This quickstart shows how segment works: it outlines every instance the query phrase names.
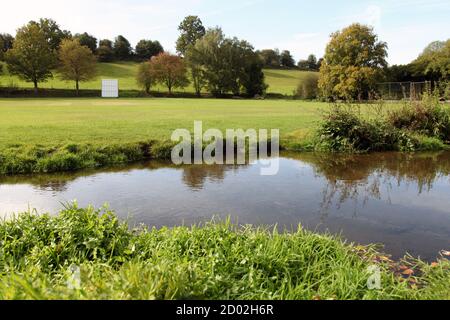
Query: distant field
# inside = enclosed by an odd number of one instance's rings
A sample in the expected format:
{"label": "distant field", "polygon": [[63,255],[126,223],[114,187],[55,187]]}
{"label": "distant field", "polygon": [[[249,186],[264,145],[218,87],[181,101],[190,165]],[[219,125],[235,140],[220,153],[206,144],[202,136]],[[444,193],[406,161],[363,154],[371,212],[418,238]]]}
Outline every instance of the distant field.
{"label": "distant field", "polygon": [[[134,90],[139,89],[136,84],[135,76],[137,71],[138,64],[133,62],[121,62],[117,63],[98,63],[98,76],[95,80],[81,84],[81,89],[100,89],[100,79],[107,78],[119,79],[121,90]],[[268,93],[274,93],[292,95],[299,83],[308,72],[293,70],[271,70],[265,70],[266,82],[269,86]],[[61,81],[56,73],[55,78],[40,84],[40,88],[65,89],[74,89],[74,83]],[[20,80],[16,77],[5,74],[0,77],[0,85],[5,86],[13,86],[25,88],[31,88],[32,84]],[[188,92],[194,92],[193,86],[181,90]],[[157,86],[153,90],[166,91],[165,87]]]}

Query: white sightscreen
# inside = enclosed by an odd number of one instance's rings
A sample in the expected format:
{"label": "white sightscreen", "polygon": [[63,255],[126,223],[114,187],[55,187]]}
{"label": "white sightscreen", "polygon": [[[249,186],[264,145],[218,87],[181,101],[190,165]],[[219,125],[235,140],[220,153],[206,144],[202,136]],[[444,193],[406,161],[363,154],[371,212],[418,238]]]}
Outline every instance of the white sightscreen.
{"label": "white sightscreen", "polygon": [[119,96],[119,85],[118,80],[102,80],[102,97],[105,98],[118,98]]}

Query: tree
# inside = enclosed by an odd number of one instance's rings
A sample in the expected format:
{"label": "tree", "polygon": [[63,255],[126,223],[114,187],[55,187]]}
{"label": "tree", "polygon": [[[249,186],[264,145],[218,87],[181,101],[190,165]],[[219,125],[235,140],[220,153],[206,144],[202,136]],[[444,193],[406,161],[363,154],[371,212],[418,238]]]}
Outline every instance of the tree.
{"label": "tree", "polygon": [[41,18],[38,22],[34,21],[31,21],[30,24],[38,26],[41,29],[45,36],[51,49],[54,50],[58,50],[61,43],[63,39],[70,39],[72,36],[70,31],[65,30],[61,30],[58,24],[54,20],[45,18]]}
{"label": "tree", "polygon": [[51,48],[45,33],[35,24],[31,23],[19,29],[18,29],[14,43],[13,48],[6,53],[6,59],[8,66],[9,72],[28,82],[33,82],[36,95],[38,91],[38,83],[45,81],[52,77],[52,70],[55,66],[57,61],[55,52]]}
{"label": "tree", "polygon": [[195,67],[201,73],[203,81],[205,81],[209,90],[213,95],[218,96],[231,92],[235,95],[239,95],[242,88],[247,95],[263,94],[266,87],[264,83],[264,76],[262,72],[263,63],[259,56],[248,42],[237,39],[238,38],[227,39],[220,28],[215,28],[207,31],[204,37],[198,40],[194,46],[188,48],[187,55],[187,59],[190,65]]}
{"label": "tree", "polygon": [[291,68],[295,66],[295,61],[293,57],[290,52],[291,51],[285,50],[281,53],[281,65],[284,67]]}
{"label": "tree", "polygon": [[109,62],[113,60],[114,58],[113,45],[112,41],[108,40],[109,39],[99,40],[99,46],[96,53],[97,53],[98,59],[101,62]]}
{"label": "tree", "polygon": [[161,44],[157,41],[145,40],[141,40],[136,46],[135,50],[137,58],[141,60],[141,61],[148,60],[154,56],[155,56],[163,52],[164,52],[164,50]]}
{"label": "tree", "polygon": [[197,63],[195,54],[197,53],[193,50],[193,47],[191,47],[186,51],[185,56],[185,61],[186,65],[190,71],[191,75],[192,82],[197,96],[200,97],[202,89],[206,86],[206,80],[204,72],[201,66]]}
{"label": "tree", "polygon": [[77,95],[79,95],[79,82],[88,81],[94,78],[96,74],[96,58],[89,47],[81,45],[78,39],[70,40],[66,39],[62,41],[59,52],[59,56],[60,64],[59,71],[62,79],[65,80],[75,81]]}
{"label": "tree", "polygon": [[297,89],[296,96],[302,99],[313,100],[311,99],[316,99],[318,94],[318,83],[319,77],[318,73],[314,73],[310,72],[310,73],[306,74],[304,78],[301,81]]}
{"label": "tree", "polygon": [[322,58],[320,61],[320,65],[315,55],[312,54],[308,56],[309,57],[305,60],[300,60],[297,65],[300,70],[307,71],[318,71],[323,60]]}
{"label": "tree", "polygon": [[9,34],[3,33],[5,34],[0,34],[0,61],[4,59],[4,55],[7,51],[13,47],[14,37],[13,37]]}
{"label": "tree", "polygon": [[151,63],[149,61],[140,64],[138,70],[136,79],[138,84],[139,85],[144,89],[146,94],[150,94],[150,90],[152,85],[156,82],[154,74]]}
{"label": "tree", "polygon": [[272,50],[274,49],[266,49],[264,50],[256,52],[260,55],[260,56],[262,60],[265,67],[279,68],[281,65],[281,57],[280,53],[278,49]]}
{"label": "tree", "polygon": [[130,59],[132,51],[132,48],[129,41],[124,37],[120,34],[115,40],[113,48],[114,55],[117,59],[122,60],[126,60]]}
{"label": "tree", "polygon": [[187,50],[189,46],[195,45],[196,41],[202,38],[205,34],[206,30],[202,23],[201,19],[197,16],[187,16],[181,23],[178,28],[181,33],[176,43],[176,49],[179,54],[185,55]]}
{"label": "tree", "polygon": [[331,99],[341,98],[349,100],[368,98],[371,93],[376,89],[376,84],[382,75],[382,71],[387,67],[386,56],[387,58],[387,43],[378,41],[378,37],[373,31],[371,27],[359,24],[352,24],[352,25],[331,35],[331,40],[327,47],[323,62],[320,71],[319,88],[325,97]]}
{"label": "tree", "polygon": [[434,42],[427,46],[421,55],[413,62],[411,66],[414,71],[415,76],[423,77],[427,80],[437,81],[450,79],[450,40],[445,42],[439,41]]}
{"label": "tree", "polygon": [[182,88],[186,87],[190,83],[186,75],[187,71],[184,61],[178,56],[167,53],[161,53],[151,59],[150,63],[151,69],[151,73],[156,81],[164,85],[168,88],[170,94],[172,94],[172,90],[175,88]]}
{"label": "tree", "polygon": [[96,53],[97,47],[97,38],[85,32],[86,33],[78,34],[77,34],[73,37],[79,41],[80,45],[88,47],[93,53]]}

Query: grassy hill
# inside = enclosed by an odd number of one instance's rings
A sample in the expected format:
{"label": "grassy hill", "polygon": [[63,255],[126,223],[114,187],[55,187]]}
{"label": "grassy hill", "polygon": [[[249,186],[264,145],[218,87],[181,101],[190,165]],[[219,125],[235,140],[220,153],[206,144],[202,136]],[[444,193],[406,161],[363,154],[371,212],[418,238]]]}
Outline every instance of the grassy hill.
{"label": "grassy hill", "polygon": [[[137,70],[138,64],[134,62],[118,62],[114,63],[98,63],[98,75],[95,80],[81,84],[81,89],[101,89],[100,80],[106,78],[119,79],[121,90],[137,90],[139,89],[136,83],[135,77]],[[287,95],[292,95],[299,83],[308,72],[293,70],[279,70],[269,69],[265,70],[266,82],[269,86],[268,93],[275,93]],[[4,86],[24,88],[31,88],[32,84],[20,80],[16,77],[6,73],[0,76],[0,85]],[[45,83],[40,84],[40,88],[61,89],[74,89],[73,83],[60,80],[56,73],[54,78]],[[190,86],[181,91],[190,92],[194,92],[193,86]],[[154,90],[165,92],[165,88],[161,86],[156,86]]]}

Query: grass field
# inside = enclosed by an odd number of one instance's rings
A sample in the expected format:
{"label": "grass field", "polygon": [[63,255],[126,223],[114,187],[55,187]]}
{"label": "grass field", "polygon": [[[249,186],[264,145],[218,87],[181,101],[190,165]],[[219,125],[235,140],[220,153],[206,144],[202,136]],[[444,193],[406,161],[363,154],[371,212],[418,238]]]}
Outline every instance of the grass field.
{"label": "grass field", "polygon": [[148,139],[161,140],[169,140],[173,131],[179,128],[193,129],[194,120],[204,121],[204,128],[232,129],[237,128],[251,128],[280,129],[282,137],[303,134],[314,128],[320,119],[321,112],[327,108],[327,104],[322,103],[287,100],[234,100],[212,99],[181,99],[156,98],[152,99],[121,99],[117,100],[83,99],[0,99],[0,148],[10,145],[25,144],[104,143],[119,143],[140,141]]}
{"label": "grass field", "polygon": [[[138,64],[133,62],[120,62],[116,63],[98,63],[98,75],[95,80],[80,84],[82,89],[101,89],[101,79],[119,79],[121,90],[139,90],[135,80],[137,71]],[[266,82],[269,86],[268,93],[275,93],[287,95],[292,95],[299,83],[307,72],[294,70],[265,70]],[[15,76],[11,76],[6,73],[0,76],[0,85],[23,88],[32,88],[33,84],[22,81]],[[74,83],[64,81],[60,80],[56,73],[54,78],[45,83],[40,84],[40,88],[63,89],[74,89]],[[163,92],[168,91],[163,86],[156,86],[152,89]],[[180,91],[187,92],[194,92],[193,86],[190,86]]]}
{"label": "grass field", "polygon": [[[118,221],[114,213],[69,207],[57,216],[23,214],[16,219],[0,222],[0,237],[3,241],[0,250],[0,299],[95,299],[146,300],[158,299],[305,300],[405,299],[449,299],[450,264],[448,260],[442,259],[431,265],[415,260],[395,262],[375,250],[373,246],[366,247],[349,244],[331,236],[314,234],[301,229],[290,233],[280,233],[265,229],[254,229],[250,227],[237,227],[229,223],[215,224],[189,228],[185,227],[130,231],[129,226]],[[377,290],[369,290],[368,281],[375,273],[369,270],[379,270],[380,286]]]}

